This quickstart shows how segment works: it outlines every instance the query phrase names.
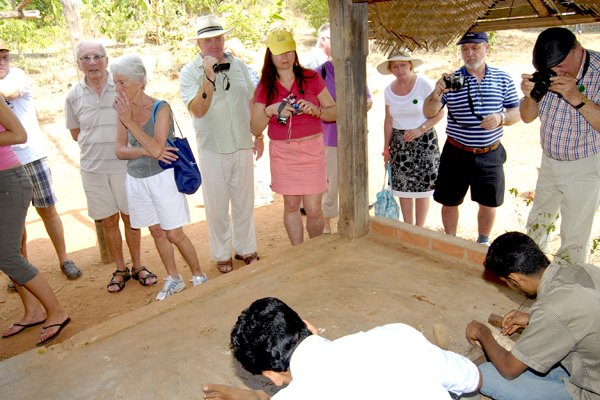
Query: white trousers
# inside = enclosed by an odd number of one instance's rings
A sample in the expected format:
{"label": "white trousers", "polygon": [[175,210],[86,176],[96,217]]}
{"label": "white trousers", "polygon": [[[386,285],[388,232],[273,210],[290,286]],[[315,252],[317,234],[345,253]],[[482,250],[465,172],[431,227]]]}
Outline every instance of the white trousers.
{"label": "white trousers", "polygon": [[560,231],[561,245],[554,258],[554,262],[565,264],[576,264],[586,262],[590,237],[595,215],[600,205],[600,153],[593,156],[573,161],[558,161],[543,155],[542,162],[536,186],[534,202],[528,218],[527,227],[527,234],[546,252],[552,228],[560,212],[561,224]]}
{"label": "white trousers", "polygon": [[[202,176],[202,191],[209,232],[211,255],[212,261],[224,261],[232,258],[231,248],[233,242],[233,248],[236,254],[243,255],[255,252],[257,248],[253,216],[254,200],[253,156],[252,149],[240,150],[230,154],[221,154],[199,148],[199,166]],[[228,212],[231,204],[231,219]]]}
{"label": "white trousers", "polygon": [[339,213],[338,188],[338,165],[337,146],[325,146],[327,165],[328,190],[323,194],[322,201],[322,209],[325,218],[331,218],[337,216]]}

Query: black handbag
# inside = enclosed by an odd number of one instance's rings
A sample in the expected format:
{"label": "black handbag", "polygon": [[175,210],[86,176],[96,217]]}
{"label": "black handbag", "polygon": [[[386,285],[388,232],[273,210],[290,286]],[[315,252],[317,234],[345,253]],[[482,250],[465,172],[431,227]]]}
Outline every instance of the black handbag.
{"label": "black handbag", "polygon": [[[174,137],[173,141],[167,137],[166,146],[178,148],[177,154],[179,158],[170,164],[159,161],[159,165],[164,169],[174,168],[174,174],[177,187],[179,192],[187,194],[194,194],[202,184],[201,175],[194,156],[187,139],[183,135],[179,126],[171,110],[171,115],[175,123],[180,134],[181,138]],[[155,124],[159,105],[165,101],[158,100],[153,104],[152,115],[152,120]]]}

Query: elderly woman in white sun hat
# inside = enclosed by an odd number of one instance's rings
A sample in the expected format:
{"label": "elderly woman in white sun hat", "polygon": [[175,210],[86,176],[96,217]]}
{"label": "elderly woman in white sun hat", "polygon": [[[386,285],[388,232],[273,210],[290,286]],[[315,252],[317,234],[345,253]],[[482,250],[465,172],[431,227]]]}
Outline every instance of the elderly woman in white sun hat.
{"label": "elderly woman in white sun hat", "polygon": [[408,50],[393,52],[388,59],[377,66],[377,70],[384,75],[392,74],[397,78],[386,87],[384,93],[385,101],[384,142],[383,155],[385,165],[391,163],[392,177],[392,190],[394,195],[399,197],[404,222],[423,227],[426,220],[430,202],[435,186],[439,164],[440,155],[437,134],[434,127],[445,115],[444,108],[434,117],[428,119],[423,112],[423,103],[434,87],[434,83],[429,78],[415,73],[414,69],[423,65],[423,61],[413,57]]}
{"label": "elderly woman in white sun hat", "polygon": [[255,88],[245,63],[238,58],[224,52],[224,39],[233,29],[225,30],[215,15],[207,15],[199,18],[196,35],[187,39],[199,47],[201,53],[183,68],[180,75],[180,92],[183,101],[192,116],[198,144],[199,166],[203,178],[202,191],[209,232],[211,257],[220,272],[225,273],[232,271],[232,245],[236,258],[248,264],[258,261],[253,214],[254,198],[253,151],[259,159],[264,149],[262,135],[253,139],[250,129],[250,111]]}

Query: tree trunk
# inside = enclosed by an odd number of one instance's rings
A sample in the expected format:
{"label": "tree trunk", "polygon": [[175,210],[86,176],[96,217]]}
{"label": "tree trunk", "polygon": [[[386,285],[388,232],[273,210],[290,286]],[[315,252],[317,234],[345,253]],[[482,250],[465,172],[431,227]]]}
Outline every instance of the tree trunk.
{"label": "tree trunk", "polygon": [[82,73],[77,66],[77,59],[76,48],[79,43],[84,40],[82,23],[80,14],[76,0],[59,0],[62,6],[63,14],[64,15],[68,26],[70,37],[75,63],[74,67],[75,67],[79,81],[82,77]]}

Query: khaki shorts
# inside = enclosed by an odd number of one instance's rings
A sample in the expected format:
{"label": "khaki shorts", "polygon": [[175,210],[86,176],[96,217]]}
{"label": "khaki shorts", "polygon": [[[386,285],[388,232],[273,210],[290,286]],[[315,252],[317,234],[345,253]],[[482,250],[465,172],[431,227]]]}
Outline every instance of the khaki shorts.
{"label": "khaki shorts", "polygon": [[98,174],[80,170],[84,190],[86,195],[88,212],[89,217],[95,220],[102,220],[120,212],[129,216],[129,211],[125,185],[126,173],[118,174]]}

